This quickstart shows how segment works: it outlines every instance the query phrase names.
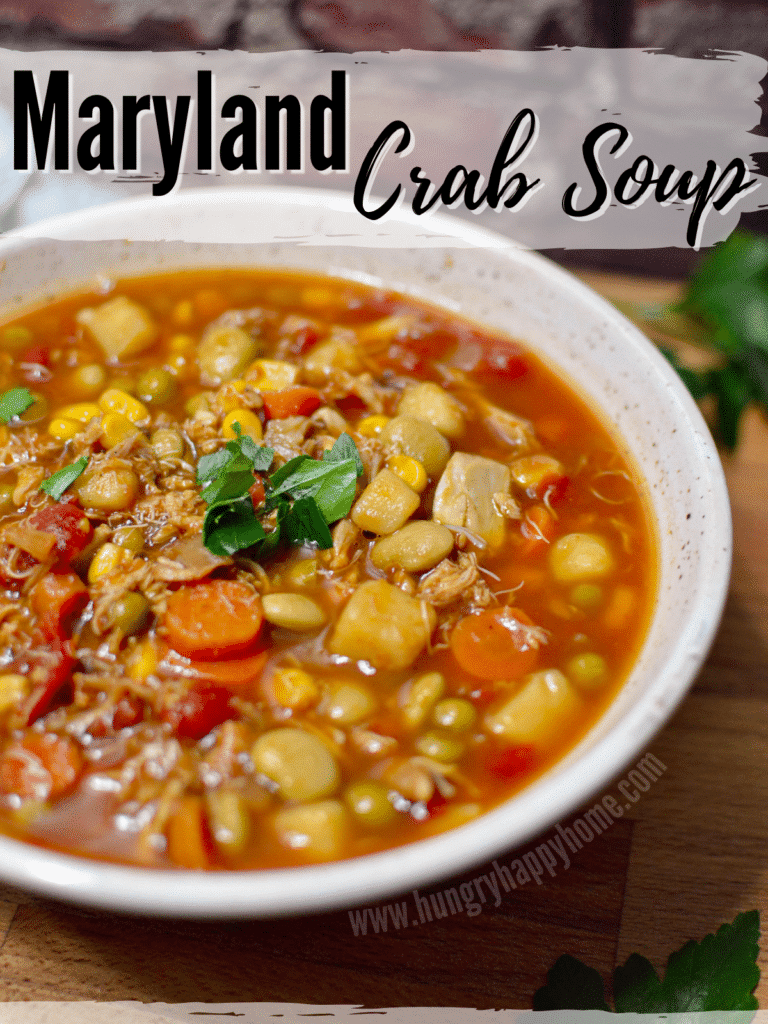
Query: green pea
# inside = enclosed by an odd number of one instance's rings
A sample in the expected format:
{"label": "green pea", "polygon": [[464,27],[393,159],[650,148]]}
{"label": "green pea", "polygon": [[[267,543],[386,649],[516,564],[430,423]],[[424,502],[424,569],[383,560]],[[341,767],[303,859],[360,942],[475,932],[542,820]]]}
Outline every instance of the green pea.
{"label": "green pea", "polygon": [[13,502],[13,496],[14,488],[9,485],[2,485],[0,488],[0,514],[5,514],[15,510],[15,506]]}
{"label": "green pea", "polygon": [[433,720],[435,724],[452,732],[462,732],[471,728],[477,718],[474,706],[467,700],[460,698],[447,698],[438,702],[433,711]]}
{"label": "green pea", "polygon": [[384,825],[397,818],[397,812],[388,798],[386,788],[380,784],[372,781],[362,781],[350,785],[344,793],[344,799],[351,811],[362,824],[375,827]]}
{"label": "green pea", "polygon": [[38,423],[48,415],[49,407],[48,400],[43,396],[36,393],[32,393],[34,399],[33,404],[18,416],[11,420],[11,426],[15,422],[26,425]]}
{"label": "green pea", "polygon": [[137,633],[146,625],[150,612],[149,602],[140,593],[130,592],[125,594],[115,602],[112,608],[111,621],[113,627],[119,627],[124,635],[129,635]]}
{"label": "green pea", "polygon": [[572,603],[578,607],[585,611],[592,611],[598,608],[603,602],[603,588],[597,584],[589,583],[582,583],[577,585],[572,589],[570,597]]}
{"label": "green pea", "polygon": [[436,732],[427,732],[418,738],[415,745],[418,752],[425,756],[443,762],[450,762],[458,760],[464,752],[465,744],[459,739],[455,737],[442,735]]}
{"label": "green pea", "polygon": [[122,527],[115,531],[112,539],[115,544],[134,553],[141,551],[144,545],[144,535],[142,529],[138,527],[131,527]]}
{"label": "green pea", "polygon": [[32,332],[26,326],[20,325],[10,325],[3,329],[2,341],[5,348],[13,350],[21,348],[25,346],[29,346],[33,339]]}
{"label": "green pea", "polygon": [[173,375],[168,371],[161,368],[154,368],[146,371],[138,377],[136,395],[144,402],[157,405],[164,404],[170,401],[174,396],[176,389],[176,383]]}
{"label": "green pea", "polygon": [[568,663],[566,670],[569,677],[575,685],[582,689],[597,689],[606,681],[608,670],[606,661],[600,654],[589,652],[574,656]]}
{"label": "green pea", "polygon": [[185,404],[185,410],[189,416],[193,416],[199,411],[210,411],[211,406],[210,402],[211,392],[201,392],[189,398]]}

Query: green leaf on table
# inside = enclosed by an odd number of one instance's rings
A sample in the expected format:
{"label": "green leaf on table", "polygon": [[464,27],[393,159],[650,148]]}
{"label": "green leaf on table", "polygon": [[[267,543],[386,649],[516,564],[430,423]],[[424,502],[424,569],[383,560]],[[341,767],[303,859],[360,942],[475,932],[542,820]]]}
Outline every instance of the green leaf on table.
{"label": "green leaf on table", "polygon": [[610,1011],[605,999],[604,985],[599,973],[568,954],[559,957],[547,975],[547,983],[536,992],[533,999],[533,1010],[561,1010],[565,1009]]}
{"label": "green leaf on table", "polygon": [[732,924],[723,924],[716,933],[708,935],[700,942],[690,941],[669,957],[664,978],[660,981],[649,961],[635,953],[614,973],[613,986],[617,1012],[670,1013],[697,1011],[755,1010],[759,1004],[752,993],[759,980],[760,973],[756,963],[759,952],[759,915],[756,910],[738,915]]}
{"label": "green leaf on table", "polygon": [[59,501],[64,493],[73,482],[79,478],[86,468],[89,460],[87,456],[82,456],[73,463],[57,471],[47,478],[40,484],[40,488],[55,500]]}
{"label": "green leaf on table", "polygon": [[0,420],[7,424],[12,418],[21,414],[34,404],[35,398],[27,388],[19,387],[10,390],[0,395]]}
{"label": "green leaf on table", "polygon": [[711,378],[711,390],[716,398],[718,411],[716,429],[723,444],[730,450],[735,449],[738,439],[738,430],[742,415],[755,396],[750,375],[740,363],[733,361],[726,366],[712,373]]}
{"label": "green leaf on table", "polygon": [[681,378],[694,399],[701,400],[709,394],[711,390],[710,371],[706,370],[701,371],[693,369],[682,364],[675,352],[670,349],[662,347],[660,350],[671,364]]}
{"label": "green leaf on table", "polygon": [[[756,962],[759,954],[760,921],[758,910],[738,914],[733,923],[722,925],[715,934],[708,935],[700,942],[690,941],[669,957],[663,979],[659,977],[650,962],[640,954],[633,954],[613,973],[613,992],[616,1012],[656,1014],[719,1011],[750,1011],[758,1008],[753,992],[761,976]],[[605,1001],[603,982],[598,972],[568,954],[559,957],[547,976],[547,983],[534,994],[533,1010],[611,1010]]]}

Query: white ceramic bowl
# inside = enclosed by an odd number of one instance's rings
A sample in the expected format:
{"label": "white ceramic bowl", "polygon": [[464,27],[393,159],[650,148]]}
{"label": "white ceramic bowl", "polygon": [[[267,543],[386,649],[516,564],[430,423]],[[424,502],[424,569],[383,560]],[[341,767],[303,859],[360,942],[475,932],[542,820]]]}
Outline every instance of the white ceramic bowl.
{"label": "white ceramic bowl", "polygon": [[[0,313],[86,286],[98,275],[121,277],[186,267],[263,265],[319,271],[384,285],[443,306],[521,339],[561,371],[615,429],[619,444],[641,471],[656,524],[660,562],[658,603],[647,638],[631,676],[606,714],[569,755],[524,791],[476,821],[438,837],[361,858],[319,866],[237,873],[164,872],[116,866],[59,854],[0,837],[0,879],[47,895],[114,910],[195,917],[257,917],[311,912],[366,903],[446,877],[518,847],[586,802],[643,752],[688,689],[704,659],[720,619],[728,585],[732,539],[729,504],[720,461],[699,411],[667,362],[641,334],[610,305],[560,268],[539,256],[510,247],[495,236],[446,215],[420,219],[404,212],[385,222],[369,222],[355,212],[348,197],[336,193],[281,187],[212,189],[110,205],[45,222],[0,240]],[[326,236],[332,247],[297,243]],[[441,244],[424,245],[427,231]],[[278,233],[284,241],[266,241]]]}

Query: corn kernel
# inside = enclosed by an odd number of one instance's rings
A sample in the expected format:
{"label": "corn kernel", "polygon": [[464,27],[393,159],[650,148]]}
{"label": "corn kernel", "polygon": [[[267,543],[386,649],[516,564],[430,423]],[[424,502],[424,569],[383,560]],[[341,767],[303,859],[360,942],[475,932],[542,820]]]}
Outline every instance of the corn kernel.
{"label": "corn kernel", "polygon": [[396,455],[387,461],[387,467],[417,493],[421,493],[427,485],[428,477],[423,465],[416,459],[403,455]]}
{"label": "corn kernel", "polygon": [[136,425],[149,420],[149,412],[144,404],[126,392],[116,388],[111,388],[104,392],[97,401],[101,411],[119,413]]}
{"label": "corn kernel", "polygon": [[132,557],[131,552],[111,542],[106,542],[98,550],[91,561],[88,571],[88,583],[93,584],[114,571],[127,560]]}
{"label": "corn kernel", "polygon": [[133,423],[122,414],[115,412],[105,413],[102,423],[101,438],[106,448],[110,449],[140,433]]}
{"label": "corn kernel", "polygon": [[193,303],[189,300],[182,300],[175,305],[171,314],[171,319],[175,326],[182,327],[190,326],[193,322],[195,317]]}
{"label": "corn kernel", "polygon": [[281,706],[295,710],[305,710],[317,703],[320,693],[318,686],[308,673],[299,669],[283,668],[276,671],[273,680],[275,699]]}
{"label": "corn kernel", "polygon": [[58,417],[75,421],[79,423],[86,424],[93,418],[99,417],[103,411],[97,404],[89,402],[83,402],[68,405],[58,410]]}
{"label": "corn kernel", "polygon": [[255,441],[260,441],[264,435],[261,423],[258,417],[253,411],[246,409],[238,409],[228,413],[222,424],[222,435],[228,439],[234,439],[237,435],[232,425],[239,422],[242,434],[251,438]]}
{"label": "corn kernel", "polygon": [[195,343],[194,339],[191,335],[185,334],[175,334],[170,338],[168,343],[170,351],[183,354],[189,352],[193,347]]}
{"label": "corn kernel", "polygon": [[26,696],[31,691],[31,685],[26,677],[18,674],[5,674],[0,676],[0,715],[10,709]]}
{"label": "corn kernel", "polygon": [[289,387],[295,383],[298,375],[298,368],[294,365],[284,361],[265,359],[257,359],[249,368],[248,374],[252,379],[255,387],[261,391],[278,391]]}
{"label": "corn kernel", "polygon": [[372,415],[365,418],[358,423],[355,429],[358,434],[367,437],[374,437],[378,436],[389,421],[389,417],[382,415]]}
{"label": "corn kernel", "polygon": [[76,436],[80,431],[81,427],[79,423],[73,420],[64,418],[56,418],[51,421],[48,426],[48,433],[59,440],[66,441],[70,440]]}
{"label": "corn kernel", "polygon": [[140,681],[155,673],[159,663],[157,650],[154,640],[147,638],[137,644],[133,655],[129,661],[127,668],[128,675],[135,680]]}

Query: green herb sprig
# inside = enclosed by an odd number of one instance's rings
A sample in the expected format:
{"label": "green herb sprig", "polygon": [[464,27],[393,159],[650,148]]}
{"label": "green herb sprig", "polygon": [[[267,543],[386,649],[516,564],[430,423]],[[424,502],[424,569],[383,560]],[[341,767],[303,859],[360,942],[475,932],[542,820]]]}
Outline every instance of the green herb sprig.
{"label": "green herb sprig", "polygon": [[[616,1012],[656,1014],[709,1011],[751,1010],[759,1007],[753,992],[761,974],[756,962],[759,952],[760,921],[758,910],[739,914],[732,923],[722,925],[716,933],[708,935],[700,942],[690,941],[669,957],[663,979],[659,978],[649,961],[638,954],[632,954],[625,963],[614,971],[612,987]],[[611,1010],[606,1000],[603,981],[599,973],[572,956],[564,955],[557,960],[547,976],[547,983],[534,994],[533,1010]]]}
{"label": "green herb sprig", "polygon": [[717,364],[701,370],[685,366],[671,350],[662,346],[661,350],[673,364],[696,401],[711,397],[715,408],[713,428],[718,439],[729,450],[736,448],[742,414],[751,403],[757,403],[768,414],[768,238],[737,230],[705,258],[689,280],[683,300],[675,306],[644,306],[632,303],[616,304],[653,336],[665,335],[702,346],[717,356]]}
{"label": "green herb sprig", "polygon": [[76,481],[86,468],[89,460],[87,456],[82,456],[73,463],[59,470],[44,480],[40,485],[40,489],[56,500],[59,501],[69,486]]}
{"label": "green herb sprig", "polygon": [[[274,461],[274,450],[265,446],[257,446],[251,438],[242,435],[239,424],[232,425],[237,436],[217,452],[199,459],[197,478],[203,488],[202,496],[208,505],[203,526],[203,543],[215,554],[230,555],[249,547],[256,558],[264,558],[273,552],[281,542],[296,545],[311,542],[324,549],[333,546],[329,526],[349,513],[354,498],[357,478],[363,473],[363,466],[353,439],[344,433],[320,461],[303,454],[291,460],[264,481],[265,497],[262,505],[255,510],[249,492],[254,483],[254,472],[265,473]],[[267,533],[261,521],[274,512],[274,529]]]}
{"label": "green herb sprig", "polygon": [[10,390],[0,395],[0,421],[7,423],[14,417],[20,415],[28,409],[36,401],[33,395],[27,388],[19,387]]}

